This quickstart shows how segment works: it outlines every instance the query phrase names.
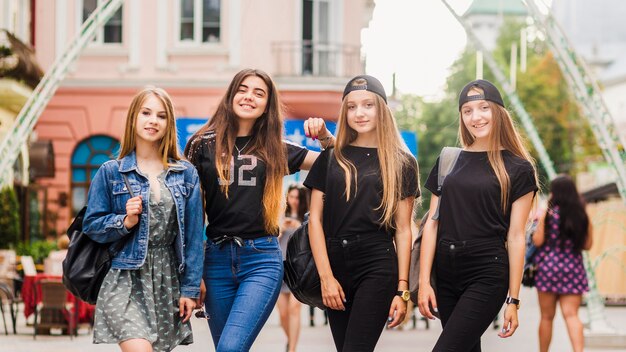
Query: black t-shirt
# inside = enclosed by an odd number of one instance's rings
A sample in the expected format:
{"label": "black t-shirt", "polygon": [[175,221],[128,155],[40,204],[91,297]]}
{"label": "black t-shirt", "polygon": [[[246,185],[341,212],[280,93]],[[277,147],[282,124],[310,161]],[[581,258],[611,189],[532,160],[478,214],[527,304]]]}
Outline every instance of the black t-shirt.
{"label": "black t-shirt", "polygon": [[487,152],[476,152],[462,151],[454,168],[444,181],[441,194],[437,190],[438,167],[439,159],[433,167],[424,187],[440,198],[440,212],[438,238],[456,241],[500,236],[505,240],[510,223],[510,212],[511,206],[514,201],[530,192],[536,192],[538,188],[535,181],[533,168],[530,162],[505,150],[502,154],[506,170],[509,174],[510,182],[509,200],[506,213],[502,212],[500,185],[495,174],[488,161]]}
{"label": "black t-shirt", "polygon": [[[213,132],[208,132],[203,136],[198,137],[199,141],[192,144],[190,160],[197,168],[205,195],[205,209],[208,220],[207,237],[211,239],[224,235],[234,235],[246,239],[252,239],[267,235],[264,224],[262,201],[266,177],[265,162],[253,155],[245,155],[245,147],[252,137],[237,137],[235,144],[243,152],[240,157],[236,148],[234,148],[230,174],[231,178],[227,199],[220,188],[219,179],[215,165],[215,137]],[[304,148],[287,141],[283,142],[287,151],[288,165],[290,174],[298,171],[308,151]],[[268,235],[279,235],[277,231]]]}
{"label": "black t-shirt", "polygon": [[[329,167],[328,159],[332,150],[323,151],[313,165],[304,183],[306,187],[319,190],[325,194],[324,202],[323,225],[326,238],[359,233],[377,233],[384,234],[389,233],[381,224],[382,209],[377,209],[381,203],[383,188],[378,155],[376,148],[357,147],[348,145],[343,150],[344,156],[353,163],[357,170],[356,194],[354,194],[355,184],[351,188],[352,195],[349,201],[346,201],[346,191],[345,174],[333,156]],[[402,198],[420,195],[418,180],[417,163],[411,155],[409,166],[403,168]]]}

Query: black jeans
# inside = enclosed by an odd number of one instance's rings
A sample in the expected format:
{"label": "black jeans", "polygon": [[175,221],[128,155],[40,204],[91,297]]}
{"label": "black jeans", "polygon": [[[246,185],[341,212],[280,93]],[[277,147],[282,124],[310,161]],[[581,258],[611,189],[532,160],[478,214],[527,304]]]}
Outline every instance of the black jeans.
{"label": "black jeans", "polygon": [[443,331],[432,351],[466,351],[477,352],[481,351],[480,339],[502,307],[508,290],[509,276],[509,267],[508,254],[502,239],[498,237],[491,239],[481,239],[465,241],[457,241],[439,240],[436,251],[437,292],[436,296],[443,327]]}
{"label": "black jeans", "polygon": [[336,237],[327,239],[327,249],[332,270],[335,277],[341,285],[346,297],[345,311],[327,310],[331,330],[337,351],[344,352],[356,351],[361,352],[373,351],[387,320],[389,309],[397,290],[398,270],[395,248],[391,236],[377,234],[362,234]]}

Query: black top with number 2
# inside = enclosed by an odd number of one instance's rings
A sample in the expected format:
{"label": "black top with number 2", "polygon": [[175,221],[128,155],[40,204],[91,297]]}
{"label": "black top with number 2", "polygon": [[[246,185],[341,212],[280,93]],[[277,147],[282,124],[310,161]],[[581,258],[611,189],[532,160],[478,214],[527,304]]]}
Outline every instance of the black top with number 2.
{"label": "black top with number 2", "polygon": [[[252,239],[268,235],[265,230],[264,225],[262,201],[265,182],[265,162],[253,155],[245,154],[245,147],[252,137],[237,137],[231,163],[228,198],[227,199],[220,188],[220,182],[215,164],[215,136],[213,132],[207,132],[204,136],[199,136],[200,142],[192,145],[194,155],[189,159],[197,168],[205,195],[206,214],[208,219],[207,237],[211,239],[224,235],[234,235],[246,239]],[[290,174],[297,172],[307,153],[307,149],[284,140],[284,144],[287,150],[288,164]],[[279,232],[268,234],[277,236]]]}

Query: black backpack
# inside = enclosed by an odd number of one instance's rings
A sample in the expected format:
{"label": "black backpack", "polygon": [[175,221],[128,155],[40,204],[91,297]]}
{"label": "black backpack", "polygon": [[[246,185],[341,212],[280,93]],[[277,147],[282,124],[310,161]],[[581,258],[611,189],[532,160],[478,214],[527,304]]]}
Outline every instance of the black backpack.
{"label": "black backpack", "polygon": [[[298,229],[297,228],[288,241],[286,252],[286,258],[284,262],[284,275],[283,279],[297,300],[308,305],[325,310],[326,306],[323,303],[321,292],[321,285],[319,276],[312,253],[309,241],[308,220],[308,212],[304,220]],[[333,152],[332,148],[328,148],[327,175],[333,156]]]}
{"label": "black backpack", "polygon": [[[99,243],[93,240],[83,232],[83,222],[87,206],[85,206],[79,212],[67,230],[67,234],[70,238],[70,242],[66,256],[62,264],[63,270],[62,280],[64,285],[73,295],[90,304],[96,304],[98,294],[103,281],[111,266],[113,258],[123,247],[133,234],[128,234],[122,239],[112,243]],[[132,198],[133,194],[125,174],[122,175]]]}
{"label": "black backpack", "polygon": [[306,218],[298,229],[296,229],[288,242],[284,264],[284,280],[296,299],[301,302],[311,306],[317,307],[323,310],[327,308],[323,304],[321,293],[321,284],[309,243],[308,218]]}

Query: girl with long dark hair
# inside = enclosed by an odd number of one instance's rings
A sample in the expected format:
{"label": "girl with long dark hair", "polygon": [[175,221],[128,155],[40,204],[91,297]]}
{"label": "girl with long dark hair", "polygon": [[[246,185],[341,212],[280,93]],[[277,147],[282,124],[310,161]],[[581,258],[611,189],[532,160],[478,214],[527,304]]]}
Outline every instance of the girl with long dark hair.
{"label": "girl with long dark hair", "polygon": [[[283,205],[282,184],[284,176],[310,167],[319,154],[283,140],[283,109],[276,86],[268,74],[260,70],[244,69],[237,73],[231,81],[212,118],[188,142],[184,153],[197,168],[205,198],[205,210],[208,221],[206,232],[208,240],[205,252],[204,271],[204,283],[206,287],[205,307],[209,316],[208,322],[217,351],[248,351],[268,318],[277,300],[283,276],[283,263],[278,241],[279,221]],[[305,135],[319,138],[323,148],[332,143],[332,136],[326,129],[321,119],[310,119],[305,122]]]}
{"label": "girl with long dark hair", "polygon": [[[283,254],[283,260],[285,260],[287,245],[289,240],[295,231],[302,223],[305,219],[305,215],[309,208],[309,194],[308,189],[297,184],[293,184],[288,187],[286,197],[286,204],[284,216],[281,220],[281,229],[279,239],[281,250]],[[296,346],[299,338],[301,323],[301,304],[290,291],[287,285],[283,281],[277,304],[281,325],[287,337],[287,351],[292,352],[296,350]]]}
{"label": "girl with long dark hair", "polygon": [[583,264],[582,251],[590,249],[592,244],[592,224],[585,210],[585,204],[580,196],[572,179],[566,175],[560,175],[551,181],[547,212],[541,216],[536,230],[532,237],[533,243],[539,248],[534,260],[538,267],[535,281],[541,313],[541,318],[539,328],[539,344],[541,352],[547,352],[551,341],[553,320],[556,312],[556,303],[560,304],[562,314],[566,324],[573,350],[577,352],[582,351],[584,346],[583,326],[577,313],[582,301],[582,295],[589,290],[585,269]]}

